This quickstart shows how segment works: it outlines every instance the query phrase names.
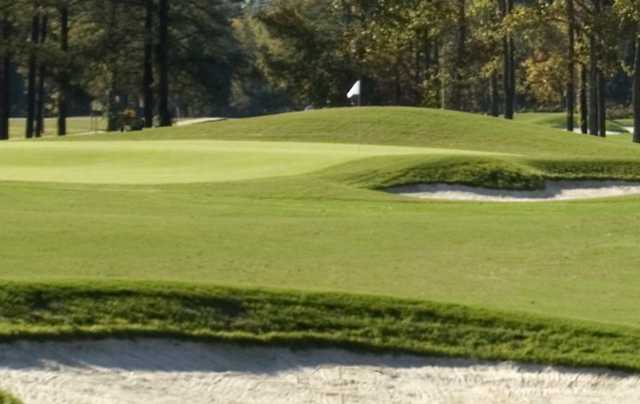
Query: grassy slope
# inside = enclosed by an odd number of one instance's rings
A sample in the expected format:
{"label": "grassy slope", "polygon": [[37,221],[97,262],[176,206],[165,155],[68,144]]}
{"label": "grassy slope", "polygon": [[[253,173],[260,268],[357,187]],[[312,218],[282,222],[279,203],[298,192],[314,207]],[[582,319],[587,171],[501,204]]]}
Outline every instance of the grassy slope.
{"label": "grassy slope", "polygon": [[[562,344],[572,332],[560,329],[561,320],[547,320],[550,342],[544,349],[527,344],[524,350],[502,348],[487,355],[486,347],[501,339],[510,347],[522,338],[508,330],[524,328],[528,320],[512,324],[505,315],[497,333],[447,340],[441,352],[507,359],[544,360],[536,352],[544,352],[548,361],[596,364],[638,368],[634,354],[618,350],[604,337],[635,332],[640,327],[636,306],[638,291],[638,199],[526,205],[411,202],[367,189],[400,182],[435,179],[525,187],[535,186],[543,177],[556,175],[638,178],[637,149],[627,144],[566,134],[550,129],[448,112],[405,109],[364,109],[347,111],[333,110],[270,117],[259,120],[236,121],[114,137],[120,139],[207,139],[354,142],[459,148],[514,153],[519,156],[446,156],[430,153],[413,156],[379,156],[350,162],[308,175],[203,184],[126,186],[108,185],[5,183],[0,185],[2,216],[0,277],[24,284],[74,279],[85,287],[99,280],[177,281],[203,285],[218,284],[249,288],[286,288],[299,291],[329,291],[371,294],[470,305],[490,309],[602,323],[584,325],[588,330],[567,347]],[[56,303],[31,298],[30,291],[18,288],[10,301],[24,303],[24,309],[6,323],[6,333],[38,332],[50,314],[74,300],[52,286],[64,301]],[[352,331],[364,333],[363,345],[380,346],[373,335],[408,332],[417,320],[412,314],[384,327],[375,324],[375,312],[360,311],[363,322]],[[317,314],[327,325],[321,340],[346,343],[353,340],[339,328],[344,316],[325,311]],[[410,338],[389,339],[383,346],[406,349],[413,339],[415,351],[430,346],[431,337],[409,332]],[[276,324],[282,324],[281,341],[299,336],[293,316]],[[163,304],[156,304],[158,320],[148,325],[148,332],[166,333]],[[426,320],[454,336],[463,321]],[[83,318],[81,333],[90,333],[91,325],[101,328],[102,315]],[[100,301],[93,297],[83,300],[87,314],[100,308]],[[135,329],[140,319],[132,313],[119,324]],[[266,294],[261,304],[277,306],[277,295]],[[579,354],[579,346],[597,347],[593,356]],[[210,318],[197,323],[206,328],[216,325]],[[243,330],[236,322],[229,322],[229,331]],[[355,113],[363,125],[349,125]],[[113,139],[114,135],[99,135],[91,140]],[[438,313],[446,313],[450,306],[438,306]],[[143,295],[132,306],[145,303]],[[34,307],[45,311],[33,316]],[[216,304],[204,303],[204,311]],[[570,321],[565,327],[580,327]]]}

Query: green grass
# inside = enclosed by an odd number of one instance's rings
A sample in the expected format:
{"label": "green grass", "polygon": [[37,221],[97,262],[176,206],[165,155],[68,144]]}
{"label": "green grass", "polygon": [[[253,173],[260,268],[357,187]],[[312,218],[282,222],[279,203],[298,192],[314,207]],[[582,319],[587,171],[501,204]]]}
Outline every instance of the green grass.
{"label": "green grass", "polygon": [[[418,182],[447,182],[520,189],[540,188],[545,179],[640,179],[640,149],[629,142],[580,136],[538,126],[450,112],[402,108],[364,108],[347,110],[326,110],[117,135],[82,136],[63,141],[0,143],[0,246],[0,333],[9,338],[36,336],[170,335],[272,342],[317,342],[448,355],[640,369],[636,357],[640,319],[637,314],[640,211],[640,197],[554,203],[508,204],[414,201],[376,191],[387,186]],[[240,313],[219,308],[242,306]]]}
{"label": "green grass", "polygon": [[22,404],[22,402],[13,396],[8,393],[4,392],[0,390],[0,404]]}

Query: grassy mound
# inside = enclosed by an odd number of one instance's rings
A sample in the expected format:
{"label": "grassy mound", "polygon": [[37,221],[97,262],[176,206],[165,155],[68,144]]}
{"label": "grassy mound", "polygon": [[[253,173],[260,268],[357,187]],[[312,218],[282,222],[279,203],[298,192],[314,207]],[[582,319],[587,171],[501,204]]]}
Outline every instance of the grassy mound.
{"label": "grassy mound", "polygon": [[429,156],[420,155],[416,156],[382,156],[359,160],[328,168],[319,173],[320,177],[363,188],[379,190],[394,186],[424,183],[438,183],[457,184],[496,189],[521,190],[534,190],[544,188],[545,180],[607,180],[640,181],[640,163],[630,160],[582,159],[533,159],[513,157],[485,156]]}
{"label": "grassy mound", "polygon": [[486,311],[479,309],[414,301],[352,295],[284,293],[203,287],[173,286],[169,284],[115,284],[99,286],[65,284],[51,285],[8,284],[0,287],[0,339],[11,340],[17,337],[66,339],[71,338],[115,336],[127,337],[146,336],[165,336],[203,340],[228,340],[240,342],[297,345],[328,345],[378,350],[498,360],[509,360],[578,366],[593,366],[639,371],[640,330],[617,327],[604,327],[593,324],[547,320],[533,316]]}
{"label": "grassy mound", "polygon": [[136,140],[198,139],[315,142],[415,146],[519,154],[530,156],[582,156],[589,157],[605,155],[618,158],[640,157],[640,149],[599,138],[582,136],[536,125],[509,121],[483,116],[450,111],[415,108],[366,107],[356,108],[329,109],[219,122],[179,128],[160,129],[123,135],[109,134],[74,138],[73,140],[111,140],[115,139]]}

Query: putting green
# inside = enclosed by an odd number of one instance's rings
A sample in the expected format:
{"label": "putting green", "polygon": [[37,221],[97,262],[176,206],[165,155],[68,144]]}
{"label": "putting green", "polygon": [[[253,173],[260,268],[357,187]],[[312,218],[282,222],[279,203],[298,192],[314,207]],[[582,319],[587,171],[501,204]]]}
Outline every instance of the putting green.
{"label": "putting green", "polygon": [[45,182],[99,184],[157,184],[180,183],[220,182],[297,175],[311,172],[350,161],[375,156],[424,154],[469,155],[487,155],[491,153],[419,147],[409,147],[280,142],[191,140],[187,141],[93,142],[72,143],[68,142],[13,142],[0,146],[0,181]]}

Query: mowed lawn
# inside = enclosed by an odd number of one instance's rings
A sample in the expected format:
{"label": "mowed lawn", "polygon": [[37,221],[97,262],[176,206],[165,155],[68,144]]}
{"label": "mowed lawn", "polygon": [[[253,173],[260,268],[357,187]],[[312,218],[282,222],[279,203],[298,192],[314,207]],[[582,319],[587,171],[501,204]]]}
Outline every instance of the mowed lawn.
{"label": "mowed lawn", "polygon": [[429,202],[409,200],[369,189],[379,175],[386,176],[385,183],[422,176],[447,175],[454,171],[442,162],[470,163],[463,175],[475,182],[473,168],[512,169],[519,175],[579,175],[584,168],[588,177],[639,177],[640,149],[629,144],[573,135],[541,127],[455,113],[422,110],[373,108],[358,110],[332,110],[217,123],[123,135],[84,136],[61,142],[16,142],[0,145],[0,223],[0,278],[24,282],[125,280],[182,282],[188,284],[367,294],[424,300],[638,327],[637,298],[640,294],[640,201],[638,197],[566,203],[509,204]]}

